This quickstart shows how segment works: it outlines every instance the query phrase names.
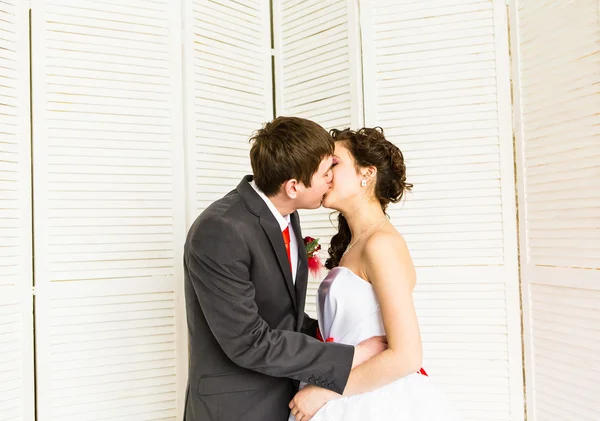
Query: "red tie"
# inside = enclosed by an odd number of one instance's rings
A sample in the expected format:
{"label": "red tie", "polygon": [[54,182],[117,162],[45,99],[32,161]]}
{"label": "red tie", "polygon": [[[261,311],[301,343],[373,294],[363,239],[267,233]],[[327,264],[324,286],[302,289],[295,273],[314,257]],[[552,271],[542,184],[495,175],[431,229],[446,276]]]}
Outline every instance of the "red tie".
{"label": "red tie", "polygon": [[287,255],[290,266],[290,271],[292,271],[291,255],[290,248],[290,237],[289,226],[282,231],[282,233],[283,237]]}

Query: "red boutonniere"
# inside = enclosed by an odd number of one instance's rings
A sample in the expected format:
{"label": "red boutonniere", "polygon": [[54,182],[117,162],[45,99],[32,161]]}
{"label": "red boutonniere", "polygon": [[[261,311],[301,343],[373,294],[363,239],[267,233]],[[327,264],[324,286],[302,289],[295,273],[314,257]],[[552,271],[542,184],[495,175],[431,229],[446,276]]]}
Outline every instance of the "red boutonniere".
{"label": "red boutonniere", "polygon": [[321,271],[324,266],[317,254],[321,250],[321,246],[318,238],[316,239],[308,236],[304,238],[304,243],[307,255],[308,264],[309,272],[314,275],[317,275]]}

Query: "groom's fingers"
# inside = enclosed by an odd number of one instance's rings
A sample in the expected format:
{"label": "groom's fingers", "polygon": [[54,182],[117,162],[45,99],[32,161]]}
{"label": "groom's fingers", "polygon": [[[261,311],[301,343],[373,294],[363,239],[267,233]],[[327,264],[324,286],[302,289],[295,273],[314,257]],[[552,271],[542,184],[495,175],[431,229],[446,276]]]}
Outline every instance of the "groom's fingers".
{"label": "groom's fingers", "polygon": [[294,400],[290,403],[291,413],[297,421],[307,421],[311,418],[306,416],[308,415],[302,413],[299,407],[294,404]]}

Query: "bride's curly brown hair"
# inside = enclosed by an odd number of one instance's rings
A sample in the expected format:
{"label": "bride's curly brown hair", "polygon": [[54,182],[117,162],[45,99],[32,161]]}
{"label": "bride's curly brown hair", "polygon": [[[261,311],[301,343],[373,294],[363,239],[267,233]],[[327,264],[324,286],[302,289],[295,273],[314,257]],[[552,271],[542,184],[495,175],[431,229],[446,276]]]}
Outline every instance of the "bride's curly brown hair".
{"label": "bride's curly brown hair", "polygon": [[[389,203],[395,203],[401,200],[405,191],[409,190],[414,186],[406,181],[406,168],[403,155],[400,149],[385,138],[383,129],[379,127],[374,128],[361,128],[357,132],[349,129],[341,130],[333,129],[329,132],[336,142],[341,142],[349,150],[355,161],[356,169],[372,166],[377,169],[376,181],[374,193],[385,213]],[[329,257],[324,265],[329,269],[338,266],[343,254],[351,240],[351,232],[345,217],[340,213],[338,217],[338,232],[333,237],[328,250]]]}

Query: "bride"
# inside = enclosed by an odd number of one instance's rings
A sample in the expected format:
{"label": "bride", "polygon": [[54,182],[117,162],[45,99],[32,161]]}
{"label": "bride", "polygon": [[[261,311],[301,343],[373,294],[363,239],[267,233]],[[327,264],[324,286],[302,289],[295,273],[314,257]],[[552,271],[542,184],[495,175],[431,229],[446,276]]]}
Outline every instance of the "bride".
{"label": "bride", "polygon": [[338,233],[332,238],[326,267],[331,270],[319,288],[317,307],[320,332],[326,341],[355,345],[372,336],[387,335],[388,349],[352,370],[343,395],[312,385],[304,386],[290,403],[290,421],[452,421],[458,418],[442,392],[438,390],[422,368],[422,346],[418,322],[411,293],[416,283],[415,270],[405,241],[389,221],[385,212],[388,204],[398,202],[412,185],[406,182],[405,166],[402,153],[395,145],[386,140],[381,129],[364,128],[357,131],[348,130],[332,130],[331,135],[336,139],[332,187],[323,200],[323,206],[340,211]]}

